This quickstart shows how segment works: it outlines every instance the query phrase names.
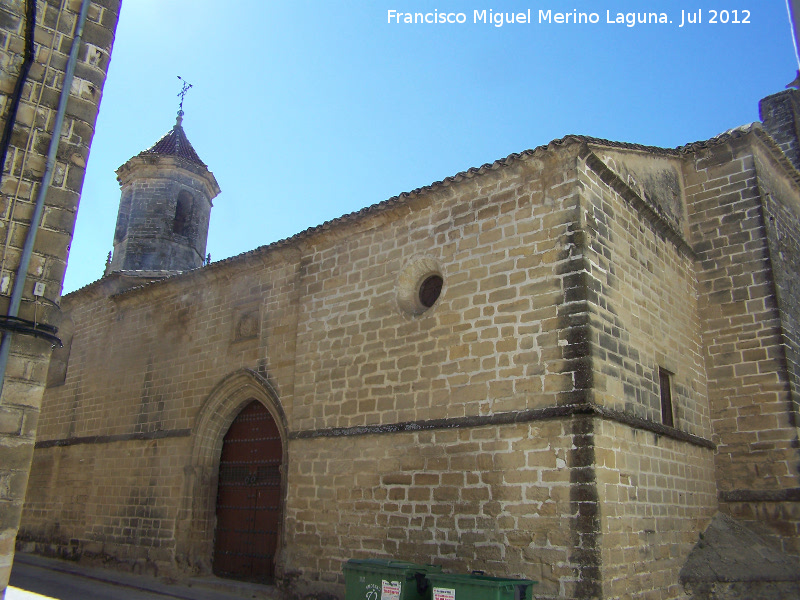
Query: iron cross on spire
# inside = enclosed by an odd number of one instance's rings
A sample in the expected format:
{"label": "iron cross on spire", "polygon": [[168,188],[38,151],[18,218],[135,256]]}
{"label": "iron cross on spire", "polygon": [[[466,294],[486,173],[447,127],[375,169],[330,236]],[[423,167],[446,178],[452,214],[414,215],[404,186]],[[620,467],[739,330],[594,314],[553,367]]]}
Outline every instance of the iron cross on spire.
{"label": "iron cross on spire", "polygon": [[182,87],[181,91],[177,95],[181,97],[179,108],[178,115],[182,117],[184,113],[183,109],[183,105],[185,96],[190,88],[192,88],[192,84],[190,84],[185,80],[179,76],[177,76],[182,83]]}

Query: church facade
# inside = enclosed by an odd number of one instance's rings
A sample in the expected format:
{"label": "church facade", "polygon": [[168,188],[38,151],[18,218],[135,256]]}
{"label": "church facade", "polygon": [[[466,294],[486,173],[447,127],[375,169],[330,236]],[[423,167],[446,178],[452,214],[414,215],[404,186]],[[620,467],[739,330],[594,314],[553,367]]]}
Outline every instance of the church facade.
{"label": "church facade", "polygon": [[64,347],[52,356],[18,546],[25,550],[83,559],[95,558],[161,574],[209,573],[271,582],[292,595],[343,594],[342,564],[351,558],[386,557],[441,565],[445,571],[534,578],[536,598],[681,598],[700,589],[684,569],[704,530],[720,515],[732,518],[785,556],[800,555],[800,492],[797,424],[800,372],[800,176],[797,170],[796,91],[765,99],[763,122],[677,149],[664,149],[572,136],[462,173],[230,259],[204,265],[205,240],[217,182],[188,142],[180,121],[162,140],[118,169],[122,193],[112,258],[102,279],[62,298]]}

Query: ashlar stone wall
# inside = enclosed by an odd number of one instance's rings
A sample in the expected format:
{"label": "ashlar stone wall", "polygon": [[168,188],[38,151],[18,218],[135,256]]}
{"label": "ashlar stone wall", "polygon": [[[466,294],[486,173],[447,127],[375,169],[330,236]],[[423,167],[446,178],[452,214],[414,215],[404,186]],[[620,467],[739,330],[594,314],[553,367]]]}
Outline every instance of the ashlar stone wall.
{"label": "ashlar stone wall", "polygon": [[[559,270],[569,256],[565,246],[577,204],[574,157],[529,158],[458,183],[441,186],[377,219],[366,220],[356,233],[343,229],[318,240],[302,260],[294,413],[298,429],[308,430],[482,415],[555,405],[574,387],[571,374],[562,370],[557,307],[563,300],[564,275]],[[420,267],[443,275],[442,295],[432,309],[418,315],[398,307],[398,295],[416,292],[416,281],[406,290],[401,276]]]}
{"label": "ashlar stone wall", "polygon": [[[280,259],[267,265],[255,258],[260,267],[245,280],[235,266],[225,273],[205,271],[198,282],[191,274],[180,286],[157,285],[117,295],[115,279],[106,279],[64,299],[64,308],[74,325],[65,379],[50,388],[45,399],[34,474],[25,507],[27,524],[20,538],[29,539],[33,530],[55,553],[69,556],[100,555],[131,563],[147,564],[157,570],[175,567],[176,544],[183,542],[185,553],[191,530],[185,539],[177,538],[178,523],[198,500],[185,472],[197,462],[195,446],[206,442],[199,436],[191,437],[204,401],[219,382],[245,365],[255,371],[269,372],[279,392],[291,398],[291,356],[296,308],[290,303],[297,265]],[[203,499],[214,502],[215,471],[206,482]],[[81,508],[68,501],[72,494],[80,494]]]}
{"label": "ashlar stone wall", "polygon": [[[662,423],[659,377],[659,368],[671,373],[672,410],[675,429],[710,440],[711,434],[697,300],[698,296],[693,251],[684,239],[680,222],[659,209],[658,198],[638,193],[616,172],[624,170],[625,153],[618,151],[602,155],[606,162],[594,154],[587,155],[581,181],[586,189],[584,211],[592,325],[595,400],[604,406],[657,423]],[[665,152],[655,173],[662,172],[661,178],[679,181],[681,165],[678,158]],[[629,150],[630,154],[641,155],[641,151]]]}
{"label": "ashlar stone wall", "polygon": [[573,445],[569,422],[550,420],[542,422],[416,432],[299,440],[293,444],[286,526],[286,565],[303,580],[338,583],[341,566],[348,558],[399,557],[417,562],[440,564],[446,572],[468,572],[474,568],[490,573],[523,576],[538,580],[537,597],[570,597],[573,592],[572,542],[569,524],[571,517],[569,456]]}
{"label": "ashlar stone wall", "polygon": [[[592,400],[615,418],[594,419],[590,433],[594,459],[594,491],[599,511],[585,534],[593,530],[603,598],[676,598],[683,594],[678,575],[698,537],[717,509],[713,476],[713,446],[698,311],[694,253],[683,237],[683,208],[673,200],[681,197],[681,161],[674,151],[662,151],[650,160],[655,149],[588,147],[581,154],[582,211],[591,348]],[[672,423],[663,418],[659,370],[670,372]]]}
{"label": "ashlar stone wall", "polygon": [[598,421],[595,431],[598,495],[602,510],[600,522],[604,592],[605,598],[682,598],[683,590],[677,576],[698,539],[699,533],[705,530],[717,508],[712,452],[709,448],[634,428],[609,420]]}
{"label": "ashlar stone wall", "polygon": [[796,405],[792,395],[792,380],[796,376],[794,361],[796,309],[791,306],[780,308],[778,290],[788,291],[784,269],[797,262],[789,237],[785,260],[770,252],[769,237],[790,222],[779,203],[796,175],[772,141],[757,128],[749,132],[737,131],[715,144],[702,145],[686,158],[685,179],[692,245],[697,254],[699,293],[710,404],[717,451],[715,461],[721,508],[770,534],[788,551],[798,554],[798,492],[800,458],[797,447]]}

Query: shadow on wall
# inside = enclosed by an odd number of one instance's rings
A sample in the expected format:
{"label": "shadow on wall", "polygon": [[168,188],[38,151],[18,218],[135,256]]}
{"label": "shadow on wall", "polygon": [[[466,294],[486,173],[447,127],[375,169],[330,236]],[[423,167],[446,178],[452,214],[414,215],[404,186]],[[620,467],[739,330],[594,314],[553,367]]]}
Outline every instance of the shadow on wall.
{"label": "shadow on wall", "polygon": [[680,573],[680,581],[684,586],[691,600],[722,600],[748,598],[763,600],[783,600],[791,598],[800,598],[800,560],[782,552],[770,542],[730,517],[718,512],[690,554]]}

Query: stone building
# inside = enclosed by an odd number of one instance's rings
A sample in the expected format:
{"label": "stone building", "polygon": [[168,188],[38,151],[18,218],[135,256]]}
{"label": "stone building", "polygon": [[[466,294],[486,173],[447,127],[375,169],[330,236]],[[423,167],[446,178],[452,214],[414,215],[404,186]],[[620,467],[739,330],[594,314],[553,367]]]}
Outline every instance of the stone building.
{"label": "stone building", "polygon": [[[170,574],[205,573],[272,581],[291,594],[343,594],[341,567],[348,558],[387,557],[439,564],[447,571],[533,578],[536,598],[706,598],[710,584],[743,598],[752,583],[745,567],[728,582],[708,579],[714,559],[702,553],[717,539],[759,540],[757,569],[770,562],[771,589],[794,595],[800,585],[790,557],[800,554],[800,493],[797,425],[800,325],[800,185],[797,91],[766,98],[763,121],[705,141],[669,150],[573,136],[464,172],[230,259],[202,266],[210,205],[219,188],[177,124],[162,140],[118,169],[122,192],[112,259],[103,278],[63,298],[63,341],[51,362],[20,538],[22,549]],[[724,561],[727,548],[721,541],[715,555]]]}
{"label": "stone building", "polygon": [[0,0],[0,201],[0,335],[0,527],[0,599],[4,596],[11,568],[15,538],[18,529],[33,451],[38,417],[50,355],[60,317],[58,305],[86,165],[113,44],[120,4],[120,0]]}

